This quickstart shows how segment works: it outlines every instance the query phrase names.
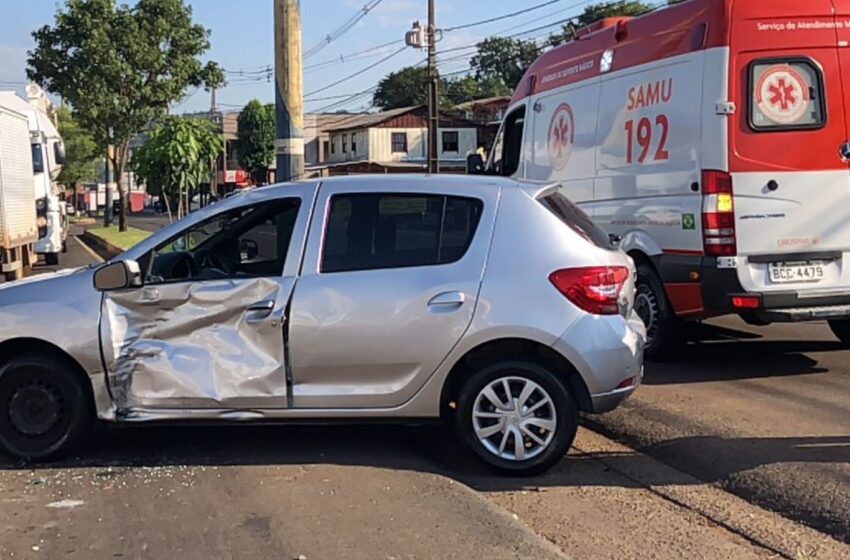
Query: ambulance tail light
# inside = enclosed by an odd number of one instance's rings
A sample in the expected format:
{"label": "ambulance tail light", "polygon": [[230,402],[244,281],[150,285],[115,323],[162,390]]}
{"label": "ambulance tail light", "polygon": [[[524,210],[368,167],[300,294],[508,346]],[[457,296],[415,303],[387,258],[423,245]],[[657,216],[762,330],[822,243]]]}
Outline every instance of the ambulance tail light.
{"label": "ambulance tail light", "polygon": [[708,256],[733,256],[737,255],[737,250],[732,177],[726,172],[710,170],[703,170],[702,175],[703,207],[702,219],[704,252]]}

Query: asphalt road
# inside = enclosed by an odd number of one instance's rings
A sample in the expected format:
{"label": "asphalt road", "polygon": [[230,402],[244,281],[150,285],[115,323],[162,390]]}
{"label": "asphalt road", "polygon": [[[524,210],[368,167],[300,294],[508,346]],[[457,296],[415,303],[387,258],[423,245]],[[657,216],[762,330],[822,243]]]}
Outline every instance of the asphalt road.
{"label": "asphalt road", "polygon": [[619,411],[591,420],[590,425],[608,435],[704,481],[714,483],[764,507],[770,508],[850,543],[850,351],[841,348],[825,323],[775,325],[763,328],[750,327],[735,318],[713,321],[702,329],[701,342],[690,345],[683,357],[673,364],[649,364],[644,386]]}

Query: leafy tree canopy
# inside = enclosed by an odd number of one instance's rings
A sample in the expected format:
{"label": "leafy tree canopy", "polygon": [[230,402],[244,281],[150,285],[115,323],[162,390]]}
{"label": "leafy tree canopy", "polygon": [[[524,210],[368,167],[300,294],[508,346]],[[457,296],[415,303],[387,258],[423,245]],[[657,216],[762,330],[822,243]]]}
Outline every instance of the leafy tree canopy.
{"label": "leafy tree canopy", "polygon": [[[28,77],[49,91],[60,96],[73,107],[77,120],[92,136],[102,152],[110,145],[115,146],[112,163],[118,176],[122,175],[127,159],[129,141],[149,124],[167,113],[169,104],[182,98],[188,86],[219,87],[225,83],[222,69],[214,62],[202,63],[199,58],[210,47],[208,30],[192,22],[192,10],[180,0],[139,0],[131,6],[110,0],[66,0],[65,6],[56,13],[54,24],[44,26],[33,33],[36,45],[28,54]],[[122,230],[126,228],[126,197],[120,192],[122,210],[118,224]]]}
{"label": "leafy tree canopy", "polygon": [[177,209],[178,219],[183,213],[182,200],[184,195],[196,187],[208,177],[211,161],[224,151],[224,139],[213,123],[205,119],[191,118],[167,117],[152,131],[144,144],[135,149],[130,164],[133,171],[140,180],[144,182],[150,194],[162,196],[168,205],[169,199],[179,198],[181,202]]}
{"label": "leafy tree canopy", "polygon": [[67,107],[62,106],[57,111],[58,127],[66,149],[66,161],[58,178],[59,183],[68,188],[74,188],[80,183],[91,182],[97,178],[97,164],[101,157],[101,153],[91,135],[77,121],[73,112]]}
{"label": "leafy tree canopy", "polygon": [[[384,110],[427,104],[427,86],[428,73],[426,67],[408,67],[399,71],[388,74],[379,84],[373,99],[374,105]],[[500,79],[477,79],[471,76],[460,77],[462,78],[450,79],[441,78],[438,87],[440,108],[448,109],[460,103],[472,100],[511,94],[510,90]]]}
{"label": "leafy tree canopy", "polygon": [[241,167],[250,173],[256,182],[261,183],[265,181],[268,170],[275,156],[276,120],[275,106],[271,104],[264,105],[256,99],[249,102],[243,109],[238,118],[237,158]]}
{"label": "leafy tree canopy", "polygon": [[478,52],[470,61],[471,67],[479,81],[498,85],[512,92],[531,64],[538,58],[541,49],[536,43],[513,38],[491,37],[477,44]]}

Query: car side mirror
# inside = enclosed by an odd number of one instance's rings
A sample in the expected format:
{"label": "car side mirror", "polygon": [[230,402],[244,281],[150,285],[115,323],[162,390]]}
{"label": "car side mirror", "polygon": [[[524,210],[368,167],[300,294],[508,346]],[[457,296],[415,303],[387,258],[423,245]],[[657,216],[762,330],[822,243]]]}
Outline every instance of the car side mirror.
{"label": "car side mirror", "polygon": [[612,248],[617,249],[615,248],[619,248],[622,238],[619,234],[610,233],[609,236],[609,242]]}
{"label": "car side mirror", "polygon": [[484,174],[484,161],[482,155],[477,153],[474,153],[467,156],[467,174],[472,175],[479,175]]}
{"label": "car side mirror", "polygon": [[141,278],[140,265],[135,261],[128,260],[124,261],[118,261],[106,264],[95,271],[93,281],[95,289],[102,292],[112,291],[141,286]]}
{"label": "car side mirror", "polygon": [[243,262],[247,261],[251,261],[257,258],[259,254],[259,248],[257,242],[253,240],[248,239],[244,239],[240,241],[240,257]]}

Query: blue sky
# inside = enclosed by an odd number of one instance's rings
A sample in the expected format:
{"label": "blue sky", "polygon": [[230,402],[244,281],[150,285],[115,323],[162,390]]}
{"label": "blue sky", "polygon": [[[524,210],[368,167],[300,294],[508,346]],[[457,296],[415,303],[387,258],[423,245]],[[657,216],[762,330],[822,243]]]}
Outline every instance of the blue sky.
{"label": "blue sky", "polygon": [[[355,28],[305,61],[305,93],[309,94],[351,74],[359,74],[354,78],[323,92],[307,96],[306,110],[311,111],[325,107],[337,101],[321,99],[365,90],[373,86],[388,72],[420,62],[425,55],[411,48],[369,71],[358,71],[393,53],[399,45],[365,54],[359,59],[336,63],[340,56],[350,55],[403,37],[414,20],[427,18],[427,0],[382,0]],[[273,84],[265,81],[261,68],[273,64],[273,0],[190,0],[195,20],[211,30],[212,47],[206,56],[218,62],[229,71],[230,86],[219,92],[218,100],[224,110],[242,107],[250,98],[273,101]],[[56,7],[65,4],[56,0],[0,0],[0,89],[20,88],[25,80],[26,51],[34,46],[30,32],[45,24],[52,23]],[[445,33],[439,48],[448,49],[470,45],[490,35],[522,33],[576,15],[590,1],[560,0],[551,5],[500,21]],[[357,13],[370,0],[301,0],[305,52]],[[544,0],[437,0],[438,27],[448,28],[521,10],[525,6],[541,4]],[[174,112],[206,110],[210,103],[208,92],[189,90],[184,100],[173,108]],[[472,49],[454,51],[443,56],[441,71],[447,73],[467,68]],[[365,96],[346,104],[343,109],[367,109],[371,97]],[[555,26],[524,36],[530,38],[543,38]],[[326,66],[309,67],[328,62]]]}

